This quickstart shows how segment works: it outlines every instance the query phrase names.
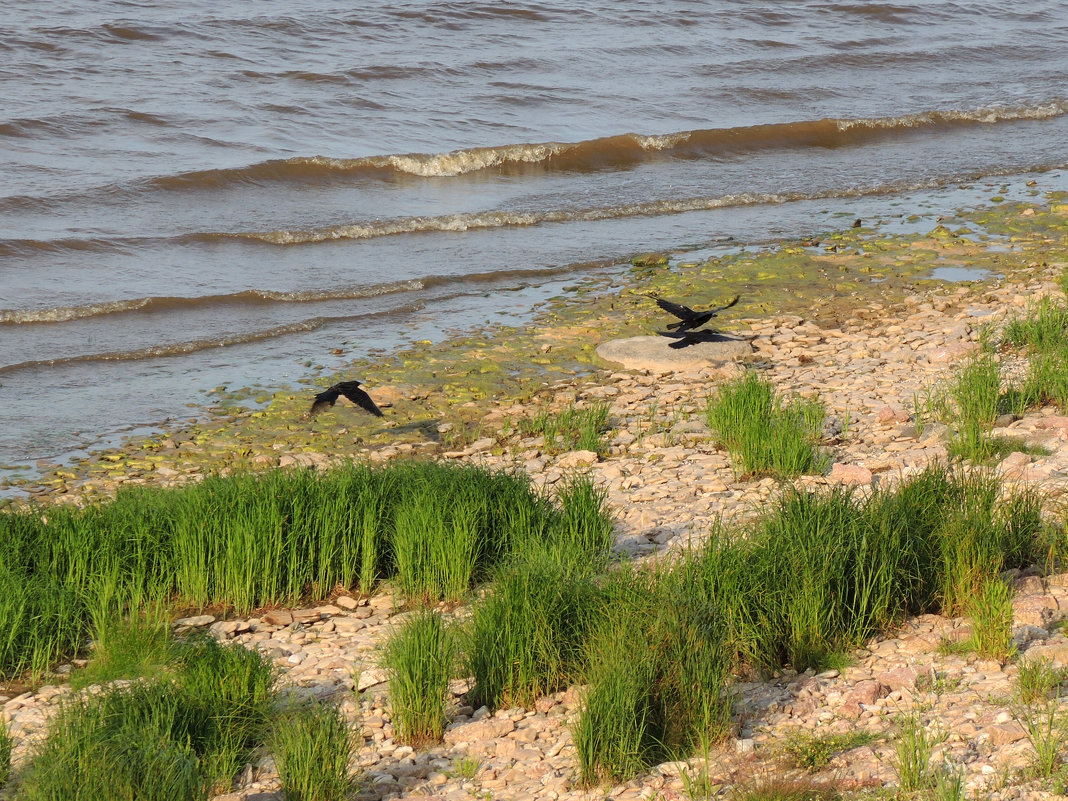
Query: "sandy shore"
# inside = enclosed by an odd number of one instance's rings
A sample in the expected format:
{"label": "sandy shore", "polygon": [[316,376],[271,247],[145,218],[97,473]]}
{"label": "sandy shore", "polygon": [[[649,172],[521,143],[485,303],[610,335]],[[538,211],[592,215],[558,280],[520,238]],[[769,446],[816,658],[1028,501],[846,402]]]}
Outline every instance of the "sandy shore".
{"label": "sandy shore", "polygon": [[[798,479],[802,486],[883,487],[946,457],[945,427],[920,420],[924,396],[977,348],[983,327],[998,327],[1042,295],[1060,293],[1057,280],[1064,271],[1068,209],[1059,198],[1038,197],[1032,205],[1000,206],[942,221],[921,235],[892,237],[864,228],[700,263],[653,255],[637,262],[628,276],[585,286],[543,310],[537,324],[520,330],[482,332],[353,367],[352,377],[376,376],[369,389],[386,411],[387,427],[342,405],[309,423],[299,419],[312,394],[279,393],[266,409],[222,411],[217,421],[134,444],[49,478],[36,494],[51,498],[104,496],[125,483],[179,484],[211,469],[330,464],[340,458],[390,459],[421,455],[523,469],[547,487],[575,469],[589,470],[605,488],[617,519],[617,551],[641,558],[663,558],[708,536],[716,524],[759,512],[782,486],[774,479],[742,477],[710,434],[702,412],[716,381],[745,368],[736,363],[711,363],[682,371],[626,370],[597,359],[596,344],[653,330],[661,321],[647,294],[718,300],[740,292],[742,301],[723,327],[753,339],[750,363],[785,393],[821,397],[836,425],[826,443],[833,465],[826,474]],[[1027,775],[1032,750],[1012,696],[1018,666],[942,652],[941,641],[968,636],[968,620],[924,616],[859,650],[851,667],[818,675],[784,673],[769,682],[741,683],[736,735],[704,760],[663,765],[625,785],[587,794],[574,786],[575,758],[567,724],[579,710],[574,688],[526,710],[477,711],[466,705],[458,684],[455,714],[442,747],[416,752],[395,742],[376,652],[382,637],[402,614],[385,598],[351,599],[286,617],[188,622],[270,654],[295,688],[340,698],[367,736],[359,757],[367,798],[518,799],[685,798],[688,777],[706,769],[716,793],[777,775],[851,790],[895,785],[892,757],[898,716],[912,709],[945,735],[938,756],[963,771],[970,798],[1055,798],[1050,785]],[[1056,506],[1068,487],[1068,416],[1047,407],[1003,423],[997,434],[1044,446],[1049,455],[1012,454],[994,466],[1007,480],[1035,487]],[[1068,643],[1059,624],[1068,614],[1068,579],[1017,574],[1014,634],[1022,654],[1068,665]],[[517,434],[516,419],[591,402],[609,402],[613,431],[607,456],[589,452],[547,453],[542,441]],[[838,755],[815,774],[790,766],[781,746],[791,731],[844,732],[860,727],[878,736],[872,743]],[[45,688],[0,700],[17,739],[17,760],[40,733],[64,688]],[[241,790],[226,798],[275,798],[277,783],[270,760],[248,768]],[[954,265],[983,280],[949,283],[925,279],[934,266]],[[1026,369],[1023,355],[1008,359],[1010,374]]]}

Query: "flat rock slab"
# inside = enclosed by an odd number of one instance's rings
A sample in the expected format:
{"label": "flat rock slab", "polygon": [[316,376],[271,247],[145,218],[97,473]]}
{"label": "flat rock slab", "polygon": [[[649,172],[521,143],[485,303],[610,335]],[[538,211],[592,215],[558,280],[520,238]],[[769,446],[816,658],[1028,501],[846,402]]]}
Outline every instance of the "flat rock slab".
{"label": "flat rock slab", "polygon": [[660,336],[638,336],[625,339],[611,340],[596,347],[596,353],[601,359],[621,365],[625,369],[661,371],[659,372],[690,370],[743,359],[753,354],[753,346],[747,341],[727,338],[707,341],[699,341],[682,348],[673,348],[669,346],[679,340]]}

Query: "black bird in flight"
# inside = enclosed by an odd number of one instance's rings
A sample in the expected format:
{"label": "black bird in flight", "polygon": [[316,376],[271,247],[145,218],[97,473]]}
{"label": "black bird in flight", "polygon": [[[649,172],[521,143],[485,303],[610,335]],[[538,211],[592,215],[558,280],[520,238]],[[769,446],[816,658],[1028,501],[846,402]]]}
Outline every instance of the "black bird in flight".
{"label": "black bird in flight", "polygon": [[653,298],[660,308],[679,318],[680,322],[668,324],[666,327],[670,330],[685,331],[692,331],[707,323],[720,312],[733,306],[739,301],[740,296],[736,296],[723,306],[707,310],[695,310],[685,306],[668,301],[654,295]]}
{"label": "black bird in flight", "polygon": [[382,412],[367,393],[360,388],[361,382],[356,380],[349,380],[340,382],[317,394],[307,416],[313,417],[320,412],[334,405],[339,396],[343,395],[359,407],[376,416],[383,416]]}

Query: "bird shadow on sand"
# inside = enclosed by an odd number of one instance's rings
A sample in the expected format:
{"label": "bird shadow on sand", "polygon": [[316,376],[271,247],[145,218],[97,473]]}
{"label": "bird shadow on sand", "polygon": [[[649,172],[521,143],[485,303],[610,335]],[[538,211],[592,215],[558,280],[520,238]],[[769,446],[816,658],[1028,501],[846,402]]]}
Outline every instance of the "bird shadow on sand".
{"label": "bird shadow on sand", "polygon": [[658,335],[676,340],[667,346],[673,349],[681,349],[698,343],[709,342],[750,341],[756,337],[733,336],[714,329],[706,329],[708,330],[679,332],[665,331],[656,331]]}
{"label": "bird shadow on sand", "polygon": [[418,433],[423,435],[433,442],[440,443],[441,437],[438,428],[444,420],[444,418],[436,418],[399,423],[390,427],[391,432],[398,433]]}

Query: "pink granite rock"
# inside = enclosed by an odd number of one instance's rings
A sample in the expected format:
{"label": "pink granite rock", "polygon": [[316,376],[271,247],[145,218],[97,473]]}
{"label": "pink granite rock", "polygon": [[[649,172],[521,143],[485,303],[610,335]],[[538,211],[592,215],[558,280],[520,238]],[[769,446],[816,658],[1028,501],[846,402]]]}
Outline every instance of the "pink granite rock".
{"label": "pink granite rock", "polygon": [[865,467],[858,465],[854,465],[839,463],[835,463],[832,467],[828,478],[832,481],[847,485],[867,485],[871,483],[873,479],[873,475],[871,471]]}

